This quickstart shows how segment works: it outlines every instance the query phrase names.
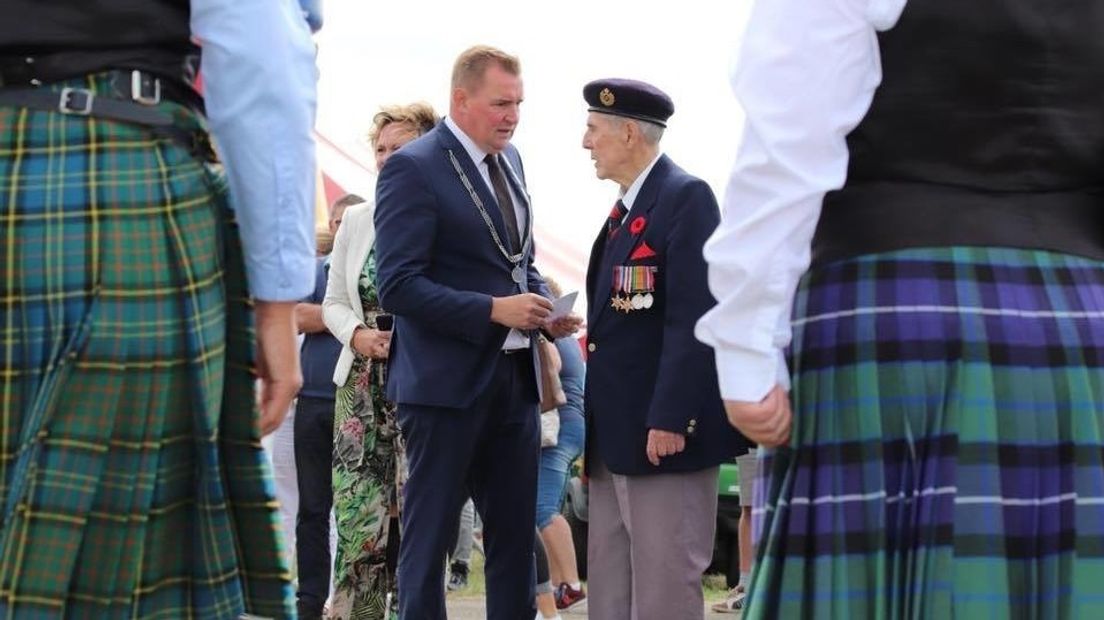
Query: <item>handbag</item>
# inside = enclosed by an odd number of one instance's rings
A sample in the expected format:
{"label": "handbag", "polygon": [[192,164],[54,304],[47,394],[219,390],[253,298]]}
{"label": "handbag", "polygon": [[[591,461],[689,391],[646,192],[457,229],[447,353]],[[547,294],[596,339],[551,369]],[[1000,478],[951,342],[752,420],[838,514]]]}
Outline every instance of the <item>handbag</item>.
{"label": "handbag", "polygon": [[565,405],[567,401],[559,375],[562,363],[554,344],[541,337],[538,342],[538,347],[542,395],[539,409],[542,413]]}
{"label": "handbag", "polygon": [[558,443],[558,436],[560,428],[560,421],[558,409],[553,409],[540,413],[540,448],[555,447]]}

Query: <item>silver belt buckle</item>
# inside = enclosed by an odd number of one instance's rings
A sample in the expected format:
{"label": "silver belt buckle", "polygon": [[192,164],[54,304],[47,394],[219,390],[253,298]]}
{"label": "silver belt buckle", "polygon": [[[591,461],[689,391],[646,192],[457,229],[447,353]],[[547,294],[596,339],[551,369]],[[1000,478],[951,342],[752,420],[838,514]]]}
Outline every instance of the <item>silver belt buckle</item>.
{"label": "silver belt buckle", "polygon": [[154,77],[152,80],[153,91],[151,95],[145,92],[143,81],[144,72],[137,70],[131,70],[131,99],[141,104],[151,106],[161,103],[161,83],[159,78]]}
{"label": "silver belt buckle", "polygon": [[[95,93],[89,89],[65,87],[60,92],[58,107],[59,113],[85,116],[90,115],[95,97]],[[73,105],[73,100],[83,97],[83,105]]]}

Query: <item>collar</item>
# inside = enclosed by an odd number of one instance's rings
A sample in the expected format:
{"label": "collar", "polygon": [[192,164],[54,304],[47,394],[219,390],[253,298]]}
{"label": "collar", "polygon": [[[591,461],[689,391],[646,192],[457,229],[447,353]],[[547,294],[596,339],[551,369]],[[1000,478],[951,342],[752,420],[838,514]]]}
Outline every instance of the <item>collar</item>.
{"label": "collar", "polygon": [[627,210],[631,210],[644,182],[663,153],[658,153],[648,166],[646,166],[621,197],[621,199]]}
{"label": "collar", "polygon": [[446,125],[452,132],[464,148],[479,170],[485,164],[484,160],[488,153],[479,148],[475,143],[456,123],[450,116],[446,116],[444,121]]}

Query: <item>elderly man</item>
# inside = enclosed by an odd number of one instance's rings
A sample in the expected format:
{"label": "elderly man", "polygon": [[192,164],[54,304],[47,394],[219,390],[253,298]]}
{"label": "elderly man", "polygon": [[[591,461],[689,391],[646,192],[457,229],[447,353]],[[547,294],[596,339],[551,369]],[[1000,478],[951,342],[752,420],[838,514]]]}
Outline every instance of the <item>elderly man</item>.
{"label": "elderly man", "polygon": [[583,89],[590,111],[582,146],[591,152],[598,178],[617,182],[620,195],[593,246],[587,278],[589,335],[586,401],[588,467],[591,478],[589,542],[590,614],[599,619],[701,618],[704,610],[700,579],[711,558],[717,504],[716,485],[719,463],[746,449],[746,442],[726,423],[711,350],[693,338],[694,323],[714,302],[707,288],[702,246],[719,222],[719,208],[707,183],[685,172],[660,152],[659,143],[674,106],[668,95],[651,85],[629,80],[611,79],[592,82]]}

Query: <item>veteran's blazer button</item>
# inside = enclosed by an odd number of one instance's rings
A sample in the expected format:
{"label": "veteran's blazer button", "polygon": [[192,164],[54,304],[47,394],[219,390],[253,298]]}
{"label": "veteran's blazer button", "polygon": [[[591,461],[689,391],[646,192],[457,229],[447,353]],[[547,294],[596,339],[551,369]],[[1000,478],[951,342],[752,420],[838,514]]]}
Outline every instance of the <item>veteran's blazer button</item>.
{"label": "veteran's blazer button", "polygon": [[596,344],[592,342],[587,344],[587,351],[592,353],[596,351]]}

